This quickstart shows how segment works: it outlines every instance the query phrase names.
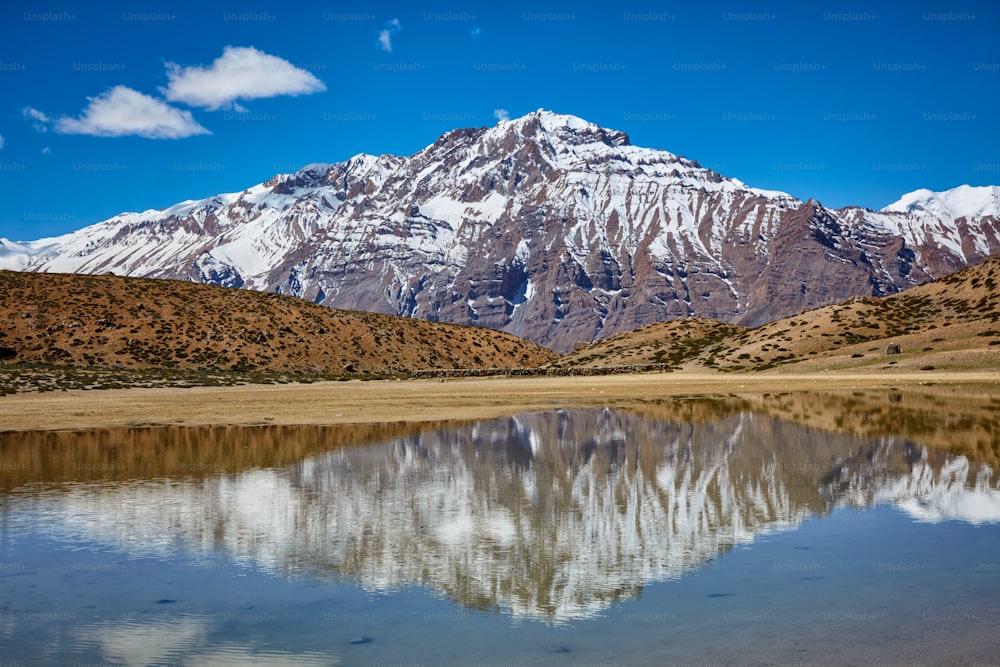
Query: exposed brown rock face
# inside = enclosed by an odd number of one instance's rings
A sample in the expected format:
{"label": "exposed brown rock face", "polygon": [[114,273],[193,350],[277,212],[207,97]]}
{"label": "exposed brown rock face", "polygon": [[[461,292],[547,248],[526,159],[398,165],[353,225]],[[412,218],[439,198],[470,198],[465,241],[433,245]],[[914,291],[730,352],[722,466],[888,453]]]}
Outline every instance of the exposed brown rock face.
{"label": "exposed brown rock face", "polygon": [[994,216],[952,219],[921,212],[892,213],[853,208],[833,210],[780,193],[755,190],[673,154],[631,146],[626,134],[543,111],[489,128],[454,130],[410,158],[361,155],[336,165],[313,165],[239,193],[140,214],[125,214],[76,233],[33,255],[23,268],[35,271],[106,272],[184,279],[287,293],[332,306],[501,329],[560,351],[653,322],[693,316],[753,325],[856,296],[887,294],[947,274],[1000,250],[1000,223]]}

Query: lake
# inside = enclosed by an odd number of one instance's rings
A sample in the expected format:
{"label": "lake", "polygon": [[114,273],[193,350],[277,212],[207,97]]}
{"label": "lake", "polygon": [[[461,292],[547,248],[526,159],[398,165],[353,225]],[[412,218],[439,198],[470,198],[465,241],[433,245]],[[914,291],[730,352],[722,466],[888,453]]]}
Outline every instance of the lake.
{"label": "lake", "polygon": [[[896,434],[855,436],[766,414],[739,401],[691,399],[619,409],[554,410],[480,422],[320,427],[147,428],[0,434],[0,658],[3,664],[479,665],[873,665],[1000,664],[1000,485],[988,463]],[[997,438],[974,423],[969,436],[954,428],[950,437]]]}

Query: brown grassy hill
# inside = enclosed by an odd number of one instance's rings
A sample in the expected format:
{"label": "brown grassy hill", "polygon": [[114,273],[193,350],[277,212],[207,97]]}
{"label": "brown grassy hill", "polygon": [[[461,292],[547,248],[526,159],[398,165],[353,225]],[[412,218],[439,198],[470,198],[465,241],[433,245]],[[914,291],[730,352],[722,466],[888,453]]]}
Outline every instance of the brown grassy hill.
{"label": "brown grassy hill", "polygon": [[707,319],[691,318],[652,324],[593,343],[548,364],[549,366],[565,368],[588,367],[598,368],[613,365],[669,364],[678,367],[702,355],[707,348],[724,342],[729,338],[751,330],[745,327]]}
{"label": "brown grassy hill", "polygon": [[[1000,256],[994,256],[950,276],[883,298],[860,298],[836,305],[805,311],[796,316],[751,329],[703,320],[685,320],[655,324],[593,344],[551,363],[562,367],[619,365],[669,362],[676,368],[695,368],[734,371],[761,370],[794,365],[795,371],[892,368],[916,370],[1000,368]],[[888,345],[898,345],[901,354],[886,355]]]}
{"label": "brown grassy hill", "polygon": [[405,374],[415,369],[448,368],[531,367],[555,358],[556,353],[500,331],[358,312],[334,310],[292,297],[184,282],[101,275],[36,274],[0,271],[0,364],[28,363],[78,367],[197,369],[228,371],[263,371],[319,376],[354,374]]}

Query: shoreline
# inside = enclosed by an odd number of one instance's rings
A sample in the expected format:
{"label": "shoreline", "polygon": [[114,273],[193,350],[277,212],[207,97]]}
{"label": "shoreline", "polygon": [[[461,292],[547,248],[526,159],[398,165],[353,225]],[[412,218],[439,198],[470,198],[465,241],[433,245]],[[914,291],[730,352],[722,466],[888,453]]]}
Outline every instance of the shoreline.
{"label": "shoreline", "polygon": [[319,425],[488,419],[547,409],[579,407],[620,407],[634,402],[685,396],[726,396],[772,392],[924,389],[1000,398],[1000,371],[947,371],[882,374],[841,372],[728,374],[683,372],[561,377],[498,377],[437,380],[387,380],[214,387],[81,390],[7,395],[0,397],[0,431],[77,430],[140,426]]}

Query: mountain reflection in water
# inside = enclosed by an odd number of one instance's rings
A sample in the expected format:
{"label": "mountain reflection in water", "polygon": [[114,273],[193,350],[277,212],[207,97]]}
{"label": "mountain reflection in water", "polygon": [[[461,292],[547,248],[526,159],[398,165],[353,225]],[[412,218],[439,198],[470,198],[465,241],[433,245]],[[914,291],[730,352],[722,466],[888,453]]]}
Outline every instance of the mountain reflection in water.
{"label": "mountain reflection in water", "polygon": [[[10,527],[30,526],[60,539],[81,537],[139,556],[182,554],[195,558],[222,557],[292,577],[351,579],[370,590],[394,590],[418,583],[473,609],[497,609],[517,617],[560,621],[590,617],[618,601],[636,597],[646,584],[682,577],[737,546],[846,506],[861,508],[890,502],[918,521],[958,520],[977,524],[1000,521],[1000,491],[989,467],[891,438],[867,440],[812,429],[747,411],[704,423],[675,423],[618,411],[580,409],[540,413],[469,424],[368,434],[375,444],[344,446],[336,428],[156,429],[126,431],[131,452],[156,451],[174,466],[162,469],[119,456],[107,459],[116,432],[109,430],[91,444],[50,434],[8,434],[0,449],[27,451],[21,439],[37,438],[31,462],[18,469],[16,489],[7,474],[0,519]],[[200,443],[246,457],[250,466],[235,470],[224,461],[176,463],[187,459],[175,453],[197,451]],[[263,450],[270,465],[252,463]],[[288,460],[277,450],[293,447]]]}

